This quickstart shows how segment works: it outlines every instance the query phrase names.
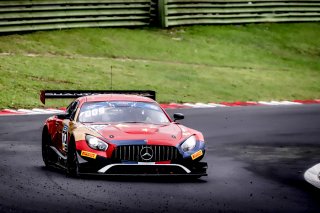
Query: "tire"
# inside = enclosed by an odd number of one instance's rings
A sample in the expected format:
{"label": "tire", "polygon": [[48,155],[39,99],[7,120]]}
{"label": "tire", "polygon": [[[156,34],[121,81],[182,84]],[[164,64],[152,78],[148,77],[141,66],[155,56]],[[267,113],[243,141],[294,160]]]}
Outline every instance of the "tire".
{"label": "tire", "polygon": [[68,177],[72,177],[74,178],[79,177],[79,164],[77,156],[75,144],[74,140],[71,140],[68,147],[67,156],[67,160],[66,165],[67,169],[66,170],[66,174]]}
{"label": "tire", "polygon": [[49,135],[47,130],[46,127],[45,127],[43,131],[42,138],[42,156],[44,163],[46,167],[50,167],[52,161],[51,156],[52,156],[50,150],[51,149],[50,146],[52,144],[51,140],[51,136]]}

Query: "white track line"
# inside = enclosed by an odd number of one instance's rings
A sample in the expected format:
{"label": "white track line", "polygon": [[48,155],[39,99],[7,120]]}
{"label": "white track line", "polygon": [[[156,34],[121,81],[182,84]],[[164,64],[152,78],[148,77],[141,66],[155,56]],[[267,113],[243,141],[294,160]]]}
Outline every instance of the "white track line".
{"label": "white track line", "polygon": [[194,108],[202,108],[198,106],[197,106],[194,104],[189,103],[185,103],[182,105]]}
{"label": "white track line", "polygon": [[276,105],[283,105],[282,102],[278,101],[272,101],[269,103]]}
{"label": "white track line", "polygon": [[282,101],[283,104],[288,105],[302,105],[302,103],[300,103],[289,101]]}
{"label": "white track line", "polygon": [[304,177],[306,181],[315,186],[318,188],[320,188],[320,163],[316,165],[307,170],[304,174]]}
{"label": "white track line", "polygon": [[28,114],[41,114],[41,112],[37,112],[32,110],[23,109],[19,109],[16,111],[21,112]]}
{"label": "white track line", "polygon": [[301,105],[302,103],[293,102],[289,101],[272,101],[268,102],[264,101],[259,101],[258,103],[262,104],[263,105]]}
{"label": "white track line", "polygon": [[264,105],[274,105],[272,106],[276,105],[280,105],[279,102],[272,101],[270,102],[260,101],[257,103]]}
{"label": "white track line", "polygon": [[51,113],[61,113],[66,112],[64,110],[56,109],[40,109],[36,108],[34,109],[33,110],[33,111],[37,111],[41,112],[41,111],[49,113],[53,114]]}
{"label": "white track line", "polygon": [[52,114],[56,112],[54,112],[49,110],[43,109],[35,108],[31,110],[34,112],[36,112],[46,114]]}
{"label": "white track line", "polygon": [[49,108],[47,109],[46,110],[58,113],[62,113],[66,111],[65,110],[50,108]]}

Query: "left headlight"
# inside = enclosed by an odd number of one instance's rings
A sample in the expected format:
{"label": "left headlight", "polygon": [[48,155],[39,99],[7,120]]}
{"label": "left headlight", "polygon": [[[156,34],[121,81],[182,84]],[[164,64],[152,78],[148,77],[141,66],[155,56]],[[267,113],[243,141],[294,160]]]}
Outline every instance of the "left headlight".
{"label": "left headlight", "polygon": [[90,135],[86,135],[85,139],[86,139],[87,144],[93,149],[94,149],[98,150],[103,151],[107,150],[108,146],[108,144],[96,137]]}
{"label": "left headlight", "polygon": [[184,152],[186,152],[192,150],[196,145],[196,137],[194,136],[192,136],[190,137],[182,143],[181,147]]}

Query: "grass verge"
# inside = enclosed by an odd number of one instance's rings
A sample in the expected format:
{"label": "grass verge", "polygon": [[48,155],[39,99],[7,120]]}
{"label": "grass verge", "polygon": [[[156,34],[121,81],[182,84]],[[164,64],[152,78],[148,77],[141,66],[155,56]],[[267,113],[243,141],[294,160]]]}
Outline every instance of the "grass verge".
{"label": "grass verge", "polygon": [[[56,31],[37,32],[28,34],[0,36],[0,108],[37,107],[41,106],[38,96],[40,89],[110,89],[110,67],[113,66],[113,89],[148,89],[157,90],[159,102],[205,102],[261,100],[303,99],[320,98],[320,23],[305,23],[301,24],[267,24],[236,26],[199,26],[172,28],[167,30],[147,28],[143,29],[79,29]],[[66,103],[50,101],[48,106],[59,106]]]}

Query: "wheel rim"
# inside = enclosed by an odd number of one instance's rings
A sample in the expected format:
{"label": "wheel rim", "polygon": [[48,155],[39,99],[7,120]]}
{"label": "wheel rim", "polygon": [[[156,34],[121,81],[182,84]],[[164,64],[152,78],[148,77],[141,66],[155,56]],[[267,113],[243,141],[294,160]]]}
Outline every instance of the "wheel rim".
{"label": "wheel rim", "polygon": [[78,165],[78,161],[76,151],[74,147],[73,147],[68,150],[67,163],[67,172],[68,174],[73,176],[77,176],[79,172]]}

